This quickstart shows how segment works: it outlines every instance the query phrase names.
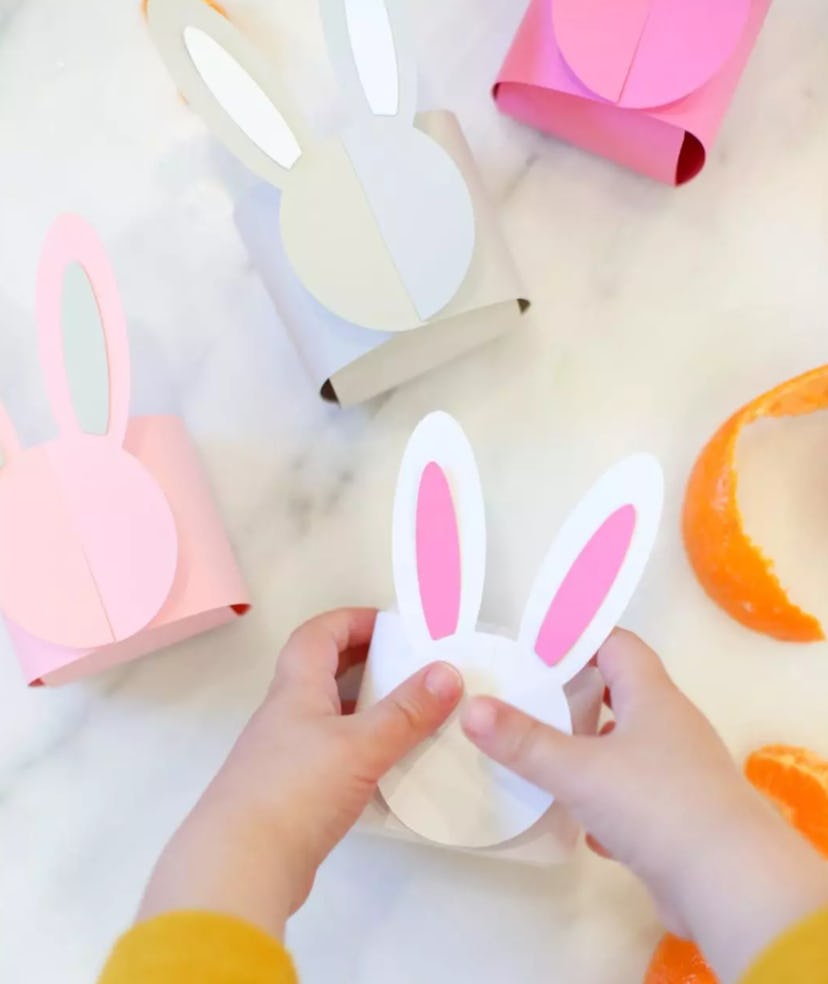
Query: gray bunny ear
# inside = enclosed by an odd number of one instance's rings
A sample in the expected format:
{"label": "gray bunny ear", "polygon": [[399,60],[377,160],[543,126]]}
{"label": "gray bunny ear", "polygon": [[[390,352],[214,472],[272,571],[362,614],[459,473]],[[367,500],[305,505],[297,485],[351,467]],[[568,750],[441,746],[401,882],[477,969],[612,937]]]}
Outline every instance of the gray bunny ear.
{"label": "gray bunny ear", "polygon": [[350,110],[356,116],[372,115],[397,118],[408,124],[412,123],[416,112],[417,96],[417,65],[403,0],[320,0],[320,6],[330,57]]}
{"label": "gray bunny ear", "polygon": [[280,80],[262,53],[224,17],[203,0],[149,0],[147,17],[153,39],[172,77],[192,108],[198,112],[218,139],[257,175],[281,188],[309,140],[302,120]]}

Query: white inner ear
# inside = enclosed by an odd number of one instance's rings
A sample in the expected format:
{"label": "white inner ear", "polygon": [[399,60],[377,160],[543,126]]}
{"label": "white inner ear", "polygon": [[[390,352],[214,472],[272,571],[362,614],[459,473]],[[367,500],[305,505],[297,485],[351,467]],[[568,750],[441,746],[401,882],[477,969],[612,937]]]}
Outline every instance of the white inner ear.
{"label": "white inner ear", "polygon": [[344,0],[349,37],[358,74],[369,105],[374,114],[384,116],[395,116],[399,111],[399,73],[392,26],[384,0]]}
{"label": "white inner ear", "polygon": [[184,43],[195,67],[205,84],[222,108],[260,150],[282,167],[290,169],[301,155],[301,149],[288,123],[258,84],[240,64],[212,37],[199,28],[188,26],[183,31]]}

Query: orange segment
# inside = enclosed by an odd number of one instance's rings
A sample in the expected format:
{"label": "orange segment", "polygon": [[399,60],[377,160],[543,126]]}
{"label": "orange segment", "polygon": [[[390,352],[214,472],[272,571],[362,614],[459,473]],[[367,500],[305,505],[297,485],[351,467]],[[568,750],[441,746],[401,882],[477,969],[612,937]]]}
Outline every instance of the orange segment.
{"label": "orange segment", "polygon": [[671,934],[666,934],[657,947],[645,976],[644,984],[717,984],[717,979],[705,962],[699,950],[693,943],[679,939]]}
{"label": "orange segment", "polygon": [[819,851],[828,858],[828,762],[806,749],[775,744],[759,750],[750,755],[745,766],[746,775],[753,785],[778,805],[794,827]]}
{"label": "orange segment", "polygon": [[[745,762],[745,773],[749,781],[775,804],[789,821],[815,848],[828,858],[828,761],[803,748],[781,745],[770,745],[753,752]],[[666,933],[658,945],[645,976],[644,984],[717,984],[717,979],[694,944]]]}
{"label": "orange segment", "polygon": [[782,384],[743,407],[723,425],[704,449],[695,465],[688,484],[683,513],[683,534],[686,551],[697,576],[708,595],[735,619],[750,628],[782,640],[804,642],[821,641],[825,636],[819,621],[790,601],[773,571],[773,564],[745,533],[737,502],[737,476],[734,464],[736,444],[742,429],[760,418],[804,415],[828,407],[828,366],[823,366]]}

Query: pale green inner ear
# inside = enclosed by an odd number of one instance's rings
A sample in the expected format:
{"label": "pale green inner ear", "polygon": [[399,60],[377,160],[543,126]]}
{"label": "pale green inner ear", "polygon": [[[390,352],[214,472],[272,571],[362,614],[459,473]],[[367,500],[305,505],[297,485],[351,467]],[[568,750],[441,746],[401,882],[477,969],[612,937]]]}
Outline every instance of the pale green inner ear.
{"label": "pale green inner ear", "polygon": [[82,265],[74,262],[68,266],[64,274],[61,303],[65,370],[79,427],[87,433],[102,434],[107,432],[109,415],[109,378],[105,338],[99,309],[91,283]]}

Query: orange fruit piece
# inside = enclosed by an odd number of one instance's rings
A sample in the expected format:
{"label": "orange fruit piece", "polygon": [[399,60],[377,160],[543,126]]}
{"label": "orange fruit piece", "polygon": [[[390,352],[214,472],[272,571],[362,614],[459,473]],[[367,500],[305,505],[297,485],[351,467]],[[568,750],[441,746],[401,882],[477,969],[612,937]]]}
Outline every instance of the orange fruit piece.
{"label": "orange fruit piece", "polygon": [[[789,821],[819,852],[828,857],[828,762],[807,749],[782,745],[770,745],[753,752],[746,761],[744,771],[749,781],[775,804]],[[694,944],[667,933],[659,943],[645,976],[644,984],[717,984],[717,979]]]}
{"label": "orange fruit piece", "polygon": [[717,984],[717,979],[694,943],[683,940],[671,934],[665,934],[654,953],[643,984]]}
{"label": "orange fruit piece", "polygon": [[825,639],[824,632],[818,620],[791,602],[773,571],[773,564],[745,533],[737,502],[737,475],[734,464],[736,444],[742,429],[760,418],[804,415],[828,407],[828,366],[823,366],[784,383],[744,406],[723,425],[703,450],[694,467],[687,488],[683,513],[683,538],[688,557],[700,582],[709,596],[735,619],[752,629],[786,641],[809,642]]}
{"label": "orange fruit piece", "polygon": [[746,761],[745,773],[752,784],[776,804],[787,819],[819,852],[828,857],[828,762],[806,749],[781,745],[771,745],[752,753]]}

